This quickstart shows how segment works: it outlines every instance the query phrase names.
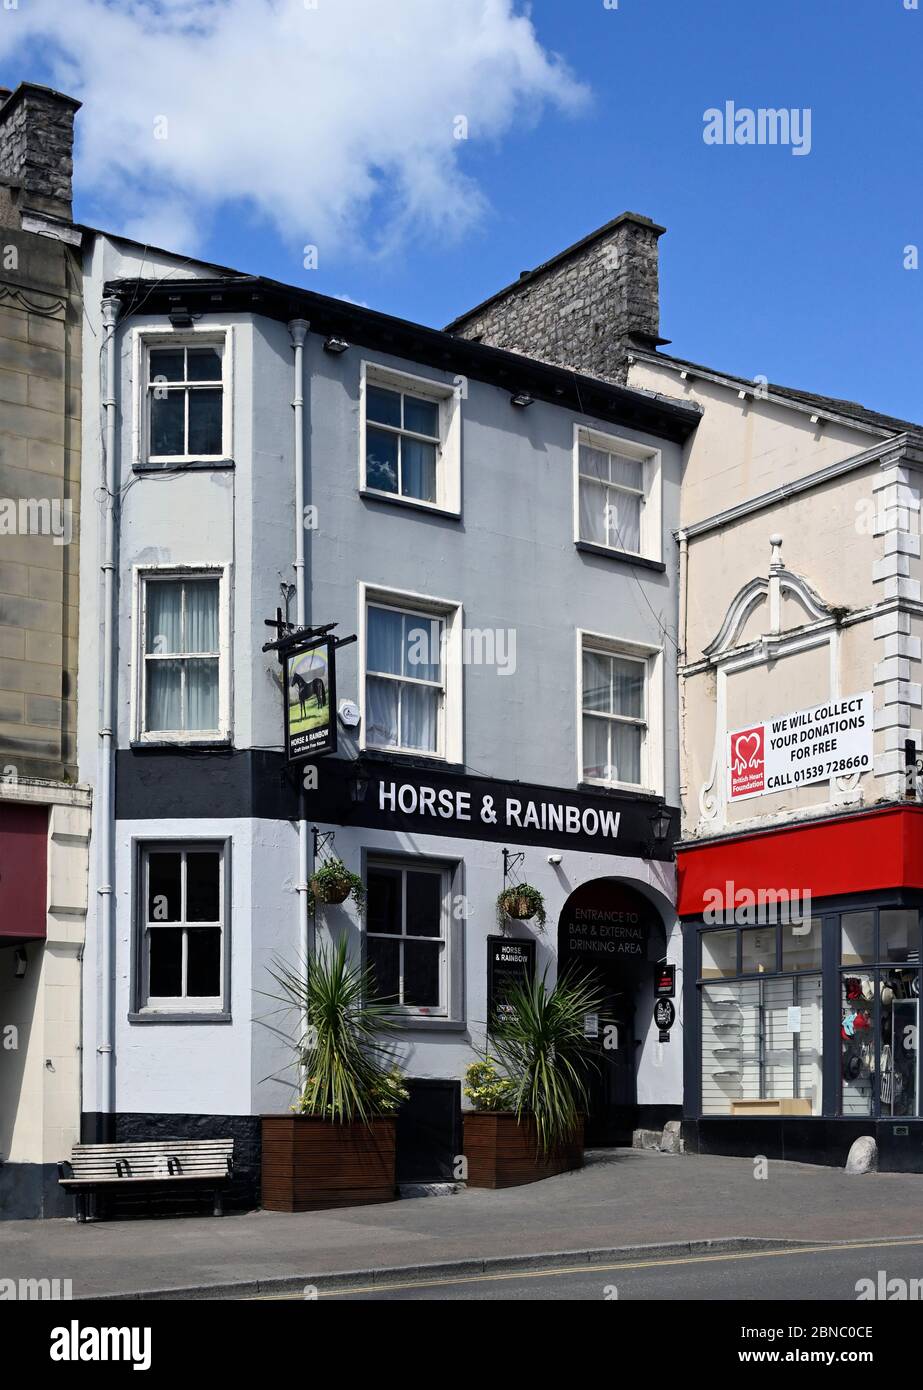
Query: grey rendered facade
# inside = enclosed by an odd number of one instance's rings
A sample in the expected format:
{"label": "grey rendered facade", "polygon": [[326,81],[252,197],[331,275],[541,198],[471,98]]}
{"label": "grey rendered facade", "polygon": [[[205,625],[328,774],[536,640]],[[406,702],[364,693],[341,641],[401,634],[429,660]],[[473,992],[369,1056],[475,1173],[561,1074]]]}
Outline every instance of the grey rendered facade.
{"label": "grey rendered facade", "polygon": [[[443,1119],[459,1103],[462,1072],[484,1045],[487,936],[497,934],[494,904],[503,882],[502,848],[524,853],[520,874],[544,892],[549,922],[536,944],[538,968],[555,970],[558,914],[575,887],[601,879],[636,887],[663,925],[636,999],[636,1106],[680,1113],[681,1039],[662,1044],[652,1023],[654,960],[679,960],[670,854],[651,845],[650,814],[678,804],[675,683],[676,555],[681,442],[697,420],[690,410],[294,289],[199,268],[199,282],[170,258],[98,236],[88,268],[85,298],[95,331],[105,337],[101,302],[117,298],[115,406],[118,471],[118,619],[112,940],[99,919],[91,923],[86,958],[84,1117],[85,1136],[235,1132],[251,1197],[256,1185],[258,1115],[290,1106],[296,1079],[267,991],[272,960],[300,954],[298,813],[303,809],[336,855],[364,877],[381,856],[393,870],[418,862],[446,874],[438,1005],[404,1011],[400,1048],[423,1129],[431,1095]],[[337,759],[321,763],[303,807],[282,759],[282,705],[277,662],[261,650],[297,554],[292,321],[308,321],[302,378],[307,621],[360,637],[338,657],[337,694],[360,708],[358,728],[341,727]],[[222,996],[212,1009],[148,1008],[144,998],[140,876],[159,843],[193,850],[199,841],[223,849]],[[144,584],[184,572],[219,580],[220,726],[208,740],[150,737],[142,725]],[[435,617],[447,630],[439,756],[375,751],[367,734],[366,629],[370,602]],[[147,459],[145,354],[173,344],[221,345],[225,413],[221,455],[165,464]],[[645,675],[644,787],[585,785],[579,750],[581,641],[634,658]],[[431,394],[446,419],[439,457],[447,472],[432,506],[375,495],[361,472],[369,386]],[[650,484],[645,556],[633,563],[578,540],[576,461],[582,430],[598,444],[613,440],[641,461]],[[525,819],[483,834],[451,817],[387,817],[390,785],[486,787],[504,801],[512,783],[622,814],[619,835],[597,834],[598,810],[569,838]],[[362,950],[367,926],[348,908],[327,908],[311,924],[315,945],[345,930]],[[85,624],[80,652],[85,693],[103,670],[100,625]],[[93,778],[100,742],[89,695],[81,712],[80,765]],[[81,600],[98,613],[105,602],[100,569],[86,563]],[[370,780],[365,805],[344,791],[344,779],[361,754]],[[414,1162],[441,1176],[452,1144],[446,1136]],[[86,553],[99,553],[105,518],[102,506],[84,519]],[[98,419],[93,373],[88,371],[87,420]],[[109,1012],[104,979],[111,958],[114,983]],[[87,426],[85,446],[98,459],[98,441]],[[332,336],[349,344],[343,352],[324,351]]]}

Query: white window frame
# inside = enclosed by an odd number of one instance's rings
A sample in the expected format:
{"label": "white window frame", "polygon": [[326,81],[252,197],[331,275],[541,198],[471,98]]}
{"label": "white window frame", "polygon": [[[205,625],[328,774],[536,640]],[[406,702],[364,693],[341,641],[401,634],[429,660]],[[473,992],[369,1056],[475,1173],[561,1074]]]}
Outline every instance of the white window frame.
{"label": "white window frame", "polygon": [[[662,455],[659,449],[644,446],[620,436],[604,433],[587,425],[575,424],[573,442],[573,499],[574,539],[576,543],[630,558],[634,557],[662,563],[663,553],[662,524]],[[641,462],[643,466],[643,494],[640,512],[640,550],[636,552],[614,545],[604,545],[580,534],[580,448],[581,444]],[[634,492],[634,489],[625,487],[620,490]]]}
{"label": "white window frame", "polygon": [[[233,331],[231,327],[198,325],[189,330],[165,330],[133,329],[132,334],[132,356],[135,393],[132,452],[134,466],[146,464],[167,469],[175,465],[198,463],[205,467],[230,463],[233,458]],[[192,454],[152,456],[150,452],[150,422],[149,401],[150,354],[152,349],[191,347],[217,347],[222,358],[222,452],[218,455]]]}
{"label": "white window frame", "polygon": [[[230,565],[193,565],[185,566],[159,565],[155,566],[134,566],[132,572],[132,645],[134,674],[131,683],[130,707],[131,739],[136,743],[193,745],[230,742],[231,736],[231,718]],[[218,729],[208,731],[146,730],[146,654],[147,588],[151,582],[211,579],[218,580]]]}
{"label": "white window frame", "polygon": [[[389,589],[359,581],[359,644],[360,726],[359,745],[362,750],[399,753],[451,763],[461,763],[463,759],[463,668],[462,653],[463,611],[461,602],[435,598],[411,592]],[[423,624],[432,618],[442,619],[444,625],[442,650],[444,693],[440,711],[437,750],[433,752],[406,747],[371,744],[367,742],[367,643],[369,606],[388,608],[418,616]]]}
{"label": "white window frame", "polygon": [[[429,511],[437,510],[458,517],[461,511],[461,392],[456,386],[393,369],[364,359],[360,365],[360,395],[359,412],[360,426],[359,483],[360,493],[375,499]],[[437,404],[439,412],[439,442],[436,455],[436,501],[432,502],[374,488],[368,484],[366,465],[367,427],[380,428],[375,422],[367,422],[367,389],[370,385],[417,396]],[[409,431],[392,429],[393,433],[414,435]]]}
{"label": "white window frame", "polygon": [[[229,1010],[228,974],[229,970],[230,890],[230,850],[228,841],[214,838],[158,840],[145,838],[136,842],[138,874],[134,936],[135,964],[135,1016],[140,1018],[185,1015],[199,1015],[206,1019],[214,1015],[226,1015]],[[199,926],[220,928],[219,993],[213,996],[151,996],[149,992],[149,961],[148,934],[150,930],[181,929]],[[186,860],[189,853],[210,852],[219,854],[219,923],[187,923],[185,915],[186,879]],[[181,853],[181,875],[182,913],[180,921],[151,923],[147,920],[149,855],[155,853]],[[183,949],[183,975],[187,965],[187,942],[184,934]]]}
{"label": "white window frame", "polygon": [[[412,940],[433,943],[441,940],[439,976],[439,1002],[437,1006],[424,1006],[396,1003],[387,1005],[388,1012],[394,1016],[406,1018],[447,1019],[452,1015],[453,982],[452,899],[455,867],[430,858],[395,855],[370,851],[365,866],[366,885],[370,873],[376,869],[385,869],[401,873],[402,881],[401,891],[402,931],[400,935],[370,933],[366,924],[363,930],[365,958],[368,962],[367,941],[371,938],[396,941]],[[424,872],[438,874],[441,880],[441,937],[406,937],[403,930],[406,919],[406,876],[407,872]]]}
{"label": "white window frame", "polygon": [[[577,694],[577,765],[578,781],[583,784],[662,796],[664,792],[664,668],[662,648],[578,628],[576,636]],[[584,709],[583,666],[583,652],[593,652],[639,662],[645,666],[644,695],[644,715],[645,735],[642,741],[640,765],[641,784],[621,781],[587,777],[585,771],[583,728]],[[612,719],[618,716],[601,716]]]}

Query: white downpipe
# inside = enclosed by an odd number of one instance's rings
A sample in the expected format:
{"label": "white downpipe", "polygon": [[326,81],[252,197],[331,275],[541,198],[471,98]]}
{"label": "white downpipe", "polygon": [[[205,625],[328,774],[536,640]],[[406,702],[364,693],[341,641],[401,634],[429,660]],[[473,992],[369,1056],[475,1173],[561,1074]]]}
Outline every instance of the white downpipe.
{"label": "white downpipe", "polygon": [[[303,374],[304,370],[304,343],[310,324],[301,318],[288,323],[294,351],[293,413],[294,417],[295,521],[296,623],[303,628],[307,622],[305,571],[304,418]],[[312,950],[311,922],[308,903],[309,881],[309,830],[303,811],[303,789],[299,789],[299,803],[301,814],[299,819],[298,906],[300,951],[306,969]],[[302,1016],[302,1029],[306,1033],[308,1025],[307,1010]],[[302,1069],[301,1084],[303,1089],[306,1079]]]}
{"label": "white downpipe", "polygon": [[99,950],[98,957],[101,1008],[100,1031],[97,1046],[97,1064],[99,1109],[104,1116],[114,1113],[114,1075],[115,1065],[113,992],[114,988],[113,755],[116,716],[114,695],[118,635],[117,631],[115,562],[119,471],[116,450],[117,394],[116,324],[121,305],[116,296],[102,299],[102,316],[105,335],[103,406],[105,414],[105,513],[103,555],[101,567],[103,591],[102,667],[102,699],[99,738],[99,771],[97,787]]}

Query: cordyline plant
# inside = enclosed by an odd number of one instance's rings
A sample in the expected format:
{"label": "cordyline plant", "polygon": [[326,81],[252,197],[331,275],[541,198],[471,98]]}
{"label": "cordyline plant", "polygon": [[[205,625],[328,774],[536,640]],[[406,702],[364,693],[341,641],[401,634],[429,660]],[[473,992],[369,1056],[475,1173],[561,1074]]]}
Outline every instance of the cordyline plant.
{"label": "cordyline plant", "polygon": [[585,1036],[585,1015],[601,1012],[602,992],[592,980],[570,972],[549,989],[546,983],[547,969],[542,977],[514,984],[505,998],[507,1009],[491,1023],[490,1040],[504,1071],[513,1084],[512,1106],[520,1122],[529,1115],[535,1124],[538,1150],[545,1157],[577,1138],[588,1099],[588,1074],[596,1064],[594,1043]]}
{"label": "cordyline plant", "polygon": [[306,973],[279,962],[269,972],[281,991],[272,997],[297,1010],[302,1023],[293,1047],[306,1079],[303,1093],[293,1110],[347,1124],[357,1120],[367,1124],[376,1116],[393,1113],[408,1095],[385,1038],[398,1027],[386,1004],[376,1001],[373,972],[350,959],[345,936],[337,944],[310,957]]}

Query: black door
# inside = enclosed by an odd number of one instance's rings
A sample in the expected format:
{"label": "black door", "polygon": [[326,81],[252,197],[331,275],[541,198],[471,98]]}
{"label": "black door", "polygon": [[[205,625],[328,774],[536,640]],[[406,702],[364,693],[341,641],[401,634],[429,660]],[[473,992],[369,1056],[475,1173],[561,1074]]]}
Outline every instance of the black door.
{"label": "black door", "polygon": [[630,1145],[635,1122],[637,1100],[636,1079],[636,1042],[633,1025],[634,1005],[633,989],[629,988],[608,993],[605,1000],[595,1057],[596,1064],[590,1076],[588,1112],[586,1126],[586,1142],[588,1146]]}

